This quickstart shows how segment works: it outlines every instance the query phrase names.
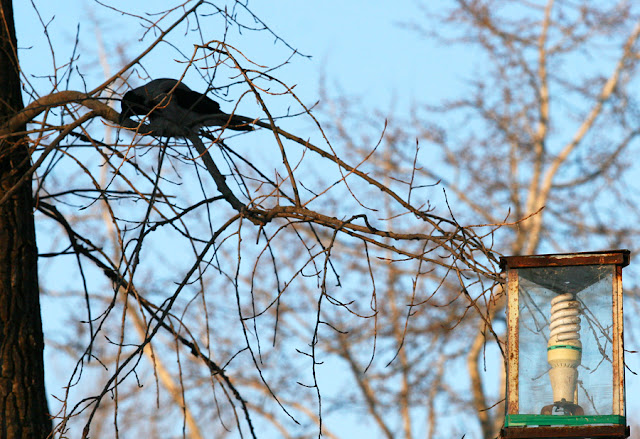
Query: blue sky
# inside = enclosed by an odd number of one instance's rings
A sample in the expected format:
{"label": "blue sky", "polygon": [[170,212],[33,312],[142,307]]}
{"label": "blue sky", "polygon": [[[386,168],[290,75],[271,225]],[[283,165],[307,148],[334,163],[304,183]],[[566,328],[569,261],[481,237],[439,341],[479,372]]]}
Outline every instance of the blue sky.
{"label": "blue sky", "polygon": [[[471,64],[463,65],[469,57],[460,58],[460,48],[447,48],[424,44],[424,39],[406,25],[408,21],[421,15],[413,0],[396,1],[391,9],[386,2],[349,1],[302,2],[291,0],[274,2],[250,2],[251,9],[269,25],[274,32],[303,54],[310,55],[310,59],[296,58],[280,72],[290,84],[296,84],[296,91],[307,101],[317,101],[320,76],[324,77],[330,92],[334,90],[362,98],[372,105],[383,106],[394,102],[407,103],[433,101],[446,95],[449,86],[466,77]],[[92,21],[99,23],[106,43],[127,42],[129,50],[136,47],[136,37],[140,35],[139,27],[134,24],[123,32],[121,23],[126,20],[91,1],[74,0],[66,2],[63,10],[54,2],[36,1],[43,22],[48,24],[49,33],[56,49],[58,67],[66,62],[71,54],[77,26],[80,22],[81,43],[79,63],[87,62],[90,47],[95,45],[95,33]],[[22,60],[24,71],[48,74],[52,66],[49,48],[42,35],[42,28],[30,2],[16,2],[15,9],[19,45],[22,49]],[[287,54],[282,45],[261,33],[255,33],[256,50],[251,54],[251,45],[242,46],[256,61],[271,64],[284,60],[283,55]],[[158,2],[138,2],[134,4],[139,11],[150,10],[160,11],[173,2],[165,1]],[[148,67],[152,75],[166,75],[168,65],[159,61]],[[132,2],[111,2],[116,8],[120,4],[130,9]],[[244,31],[245,37],[252,34]]]}

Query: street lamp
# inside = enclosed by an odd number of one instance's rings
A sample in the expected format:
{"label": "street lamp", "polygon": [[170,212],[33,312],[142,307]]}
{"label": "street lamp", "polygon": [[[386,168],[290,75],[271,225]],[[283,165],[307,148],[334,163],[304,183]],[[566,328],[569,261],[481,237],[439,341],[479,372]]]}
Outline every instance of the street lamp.
{"label": "street lamp", "polygon": [[622,268],[630,263],[628,249],[602,252],[501,257],[501,267],[507,276],[507,384],[505,425],[501,433],[501,438],[627,438],[630,430],[626,425],[625,404],[622,292]]}

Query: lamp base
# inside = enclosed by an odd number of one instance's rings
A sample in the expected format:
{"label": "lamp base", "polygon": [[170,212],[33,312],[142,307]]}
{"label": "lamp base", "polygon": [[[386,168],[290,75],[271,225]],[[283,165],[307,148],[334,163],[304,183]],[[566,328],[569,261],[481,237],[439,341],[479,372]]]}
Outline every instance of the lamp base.
{"label": "lamp base", "polygon": [[563,400],[543,407],[541,411],[541,415],[555,415],[553,414],[568,416],[584,416],[584,411],[582,407],[576,404]]}
{"label": "lamp base", "polygon": [[630,435],[630,430],[628,426],[622,425],[601,425],[603,426],[557,427],[506,427],[501,430],[499,439],[526,439],[557,438],[593,439],[595,438],[610,439],[627,439]]}

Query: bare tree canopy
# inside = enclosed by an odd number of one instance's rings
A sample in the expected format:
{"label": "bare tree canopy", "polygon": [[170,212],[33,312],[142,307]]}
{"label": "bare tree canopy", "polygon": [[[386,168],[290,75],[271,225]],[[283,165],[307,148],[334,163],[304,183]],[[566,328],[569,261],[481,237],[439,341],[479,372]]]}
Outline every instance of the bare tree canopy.
{"label": "bare tree canopy", "polygon": [[[457,1],[423,5],[424,16],[406,20],[429,43],[472,50],[477,67],[444,102],[416,100],[409,121],[390,112],[363,110],[355,98],[322,88],[320,104],[306,103],[284,79],[287,66],[305,57],[244,2],[184,1],[160,12],[96,1],[95,44],[77,36],[67,60],[49,37],[47,17],[40,17],[54,63],[45,76],[17,68],[21,53],[14,34],[10,1],[2,0],[4,31],[1,71],[4,85],[0,131],[0,252],[9,267],[30,267],[28,271],[1,270],[0,343],[0,364],[5,364],[28,343],[28,362],[1,371],[0,400],[16,402],[3,407],[2,437],[28,437],[15,426],[32,418],[34,437],[349,437],[343,424],[360,425],[374,437],[495,437],[503,421],[502,351],[505,319],[498,255],[633,246],[637,221],[633,162],[627,158],[638,146],[634,96],[640,16],[630,3],[596,6],[583,2]],[[275,41],[282,58],[265,60],[258,47]],[[41,301],[47,378],[56,388],[43,389]],[[33,387],[17,391],[11,387],[19,372]],[[110,30],[111,42],[101,34],[109,25],[131,33]],[[461,414],[475,421],[459,423]]]}
{"label": "bare tree canopy", "polygon": [[[636,169],[633,158],[638,152],[638,120],[636,97],[640,19],[637,8],[628,1],[598,6],[587,2],[455,1],[435,4],[423,2],[424,15],[405,24],[451,54],[451,59],[438,59],[433,68],[457,62],[456,56],[465,56],[469,70],[461,73],[460,88],[452,89],[442,101],[427,99],[415,103],[409,119],[381,110],[374,114],[359,107],[357,101],[326,91],[323,103],[335,110],[334,132],[358,154],[367,149],[367,132],[356,127],[372,125],[377,117],[389,120],[382,146],[397,167],[394,177],[415,166],[417,175],[441,182],[459,222],[495,224],[515,219],[523,220],[494,234],[493,251],[513,255],[618,248],[636,248],[638,214]],[[456,328],[458,338],[462,330],[472,342],[453,353],[445,351],[429,363],[465,366],[470,385],[460,392],[460,376],[439,376],[423,381],[423,395],[433,388],[448,410],[425,398],[423,406],[431,407],[427,437],[468,433],[467,427],[448,431],[446,414],[465,409],[479,420],[483,438],[494,438],[503,422],[503,382],[497,379],[491,344],[485,333],[485,319],[468,319]],[[488,310],[498,334],[503,326],[503,302]],[[404,438],[421,434],[414,420],[405,423]],[[408,420],[415,403],[406,397],[395,404],[405,407]],[[420,332],[432,334],[436,347],[445,340],[434,330]],[[419,143],[424,160],[416,160],[412,144]],[[413,376],[398,372],[397,378]],[[433,213],[446,212],[442,206]]]}

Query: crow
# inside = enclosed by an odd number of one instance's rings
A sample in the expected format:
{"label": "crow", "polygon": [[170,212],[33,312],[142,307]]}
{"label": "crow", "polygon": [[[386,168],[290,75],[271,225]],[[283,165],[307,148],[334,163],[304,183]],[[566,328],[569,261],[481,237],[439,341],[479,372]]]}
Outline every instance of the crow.
{"label": "crow", "polygon": [[222,112],[218,103],[203,94],[194,91],[181,82],[174,79],[163,78],[153,80],[144,85],[129,91],[124,95],[121,101],[121,110],[119,121],[121,125],[132,116],[136,115],[145,117],[145,121],[152,130],[151,134],[163,137],[188,137],[197,133],[200,128],[210,126],[219,126],[238,131],[250,131],[254,129],[250,124],[255,120],[243,116],[231,115]]}

